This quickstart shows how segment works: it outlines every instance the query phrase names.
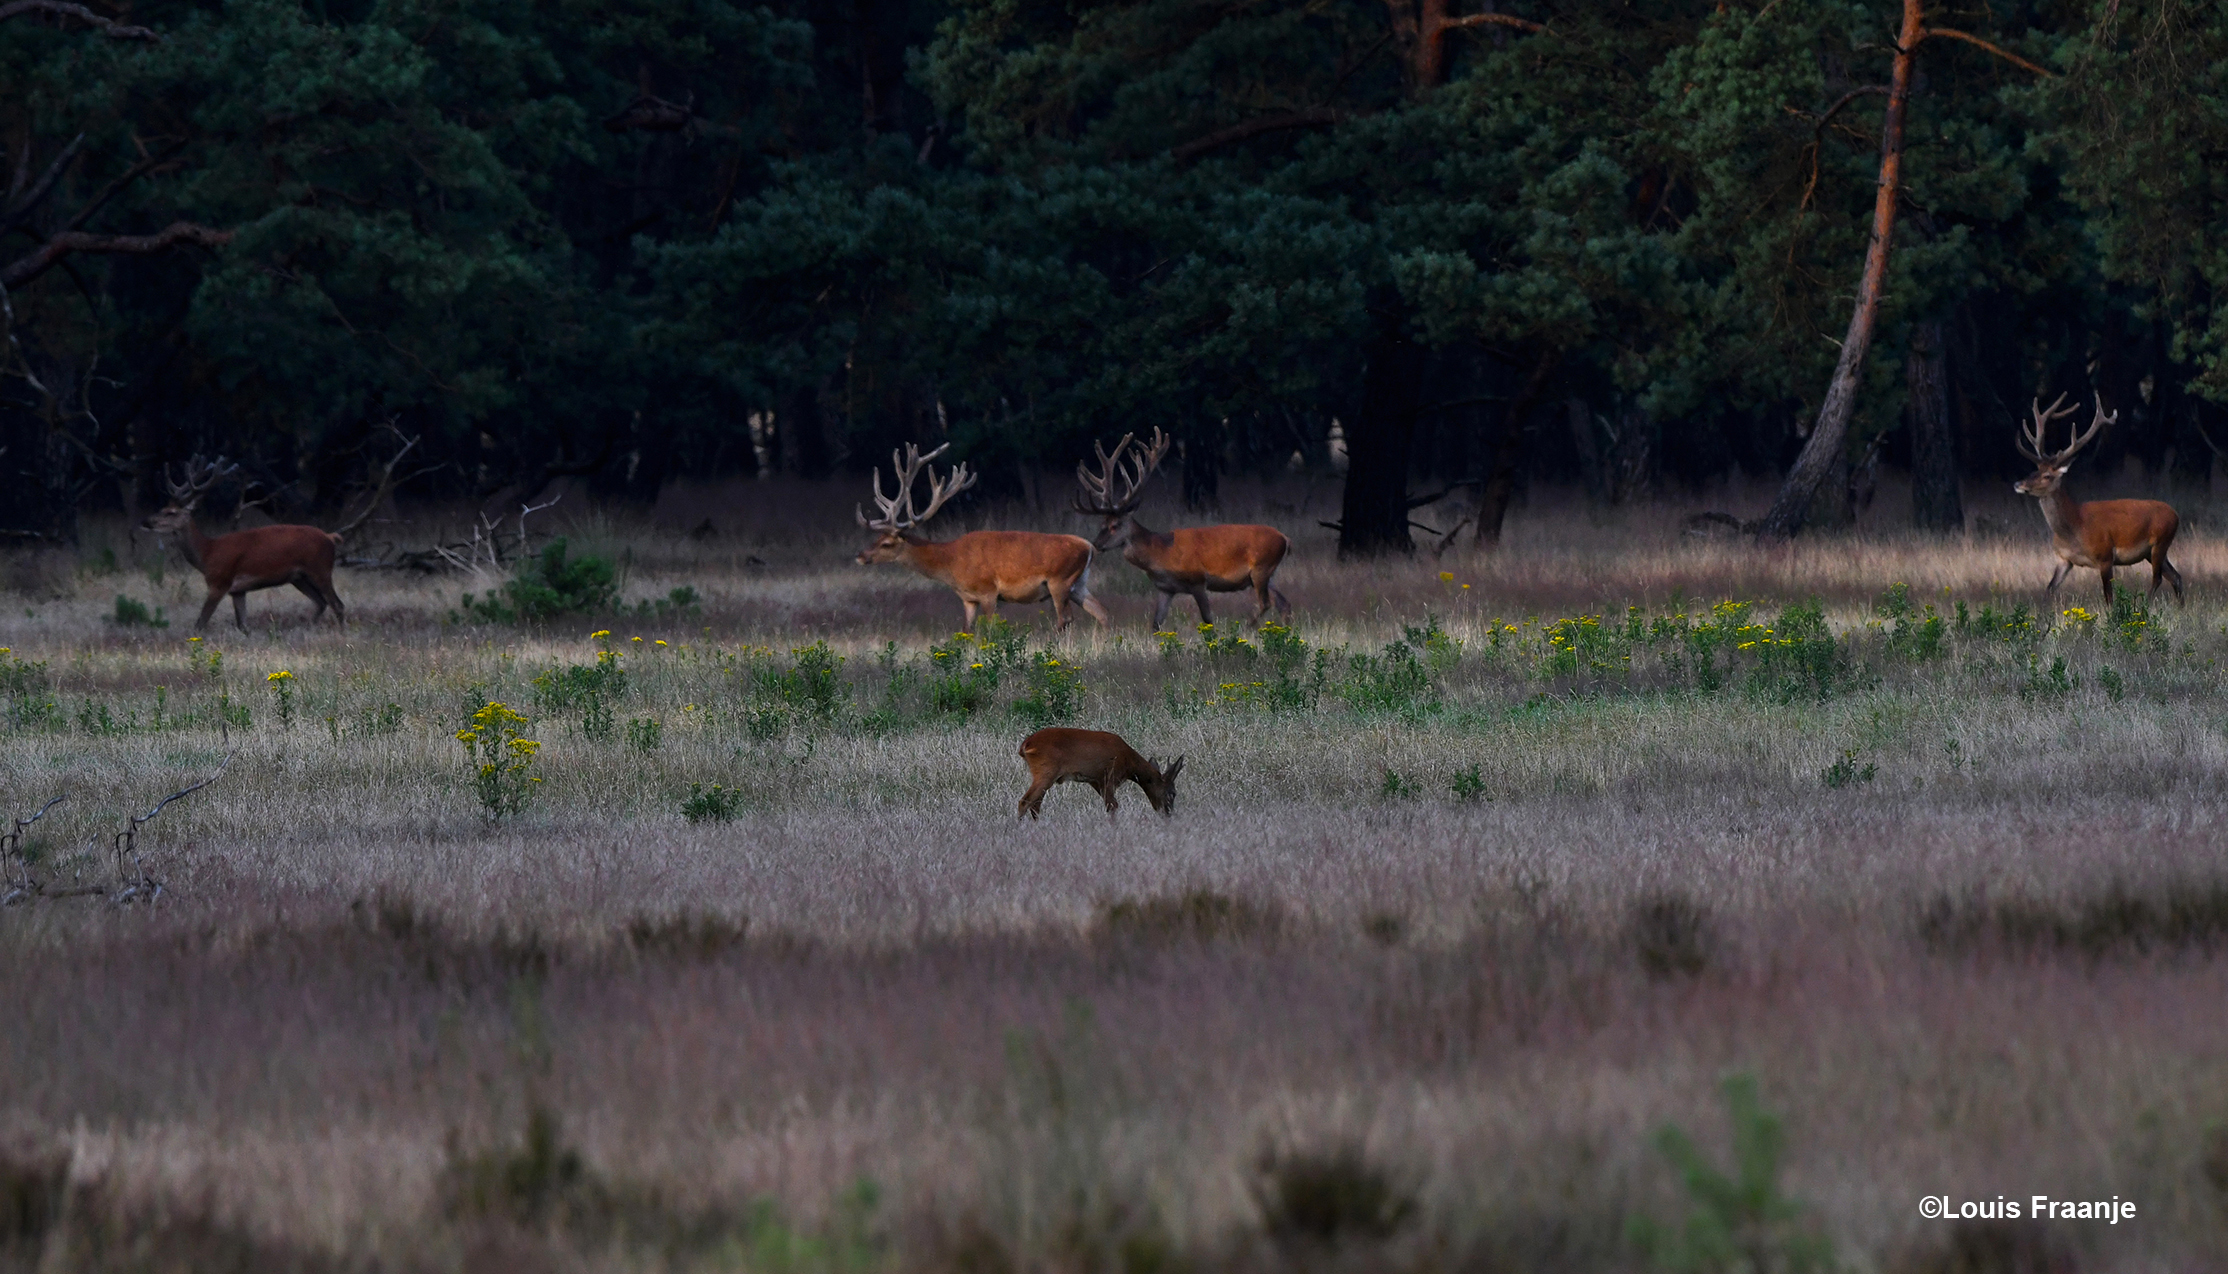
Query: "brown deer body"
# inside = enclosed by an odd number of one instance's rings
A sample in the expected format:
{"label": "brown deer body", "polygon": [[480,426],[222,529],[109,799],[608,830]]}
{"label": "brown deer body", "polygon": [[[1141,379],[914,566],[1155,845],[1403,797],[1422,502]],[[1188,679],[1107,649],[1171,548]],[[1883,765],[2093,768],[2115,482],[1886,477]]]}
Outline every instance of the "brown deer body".
{"label": "brown deer body", "polygon": [[172,502],[142,523],[144,529],[175,536],[186,559],[203,575],[208,594],[196,623],[197,631],[205,630],[216,607],[228,594],[233,600],[237,626],[245,633],[245,594],[256,590],[291,585],[315,602],[314,623],[330,605],[339,624],[345,625],[345,607],[332,584],[338,536],[315,527],[283,524],[253,528],[213,537],[203,534],[195,523],[194,512],[203,495],[219,481],[238,470],[220,458],[213,464],[203,464],[197,456],[188,466],[186,484],[168,483]]}
{"label": "brown deer body", "polygon": [[2051,597],[2073,568],[2098,569],[2107,606],[2112,602],[2114,569],[2148,561],[2152,569],[2148,595],[2154,597],[2162,582],[2171,584],[2177,604],[2184,602],[2182,578],[2166,556],[2179,528],[2179,514],[2170,506],[2160,501],[2129,499],[2077,503],[2064,488],[2064,477],[2075,454],[2118,416],[2102,412],[2100,398],[2091,425],[2060,452],[2045,451],[2042,437],[2049,424],[2072,413],[2062,394],[2049,410],[2034,404],[2032,429],[2022,426],[2020,451],[2037,465],[2037,472],[2014,485],[2017,492],[2038,499],[2060,561],[2045,590]]}
{"label": "brown deer body", "polygon": [[973,531],[950,541],[930,541],[915,533],[951,498],[975,482],[964,464],[956,466],[947,480],[940,482],[930,470],[929,504],[925,510],[913,509],[912,488],[921,470],[946,449],[942,446],[924,456],[910,443],[904,460],[892,453],[898,491],[895,497],[883,497],[876,474],[874,494],[882,515],[870,521],[861,509],[858,523],[881,534],[854,559],[861,565],[902,562],[922,575],[951,587],[964,603],[966,624],[971,631],[979,612],[996,613],[1000,602],[1052,601],[1058,630],[1065,630],[1072,618],[1072,607],[1079,606],[1103,627],[1108,620],[1103,606],[1089,594],[1089,572],[1095,553],[1090,541],[1072,535],[1008,531]]}
{"label": "brown deer body", "polygon": [[1145,793],[1153,808],[1165,816],[1174,813],[1174,784],[1185,763],[1180,755],[1163,770],[1111,732],[1059,727],[1038,730],[1023,740],[1018,751],[1031,773],[1031,784],[1019,803],[1017,817],[1039,817],[1044,794],[1060,782],[1083,782],[1100,792],[1110,818],[1118,811],[1116,792],[1124,782],[1135,782]]}
{"label": "brown deer body", "polygon": [[1100,468],[1095,476],[1079,461],[1077,511],[1104,519],[1092,546],[1101,551],[1121,546],[1124,560],[1145,572],[1158,593],[1151,627],[1160,631],[1178,592],[1193,597],[1202,623],[1213,623],[1207,593],[1252,590],[1256,603],[1253,622],[1258,627],[1272,606],[1287,615],[1291,605],[1270,581],[1290,548],[1289,538],[1273,527],[1254,524],[1232,524],[1154,532],[1136,520],[1133,512],[1142,498],[1142,488],[1168,450],[1170,440],[1157,428],[1150,444],[1137,444],[1126,434],[1111,454],[1095,444]]}

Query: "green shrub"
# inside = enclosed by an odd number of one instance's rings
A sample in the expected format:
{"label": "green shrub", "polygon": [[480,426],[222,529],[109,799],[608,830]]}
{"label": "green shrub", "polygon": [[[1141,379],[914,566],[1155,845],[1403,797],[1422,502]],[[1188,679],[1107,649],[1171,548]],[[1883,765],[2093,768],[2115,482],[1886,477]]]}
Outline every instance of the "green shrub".
{"label": "green shrub", "polygon": [[122,594],[117,594],[114,600],[114,610],[110,621],[122,627],[142,626],[160,629],[170,627],[163,608],[157,607],[151,611],[147,605]]}
{"label": "green shrub", "polygon": [[1040,727],[1073,720],[1080,710],[1084,687],[1079,669],[1049,652],[1039,651],[1027,668],[1026,692],[1014,705],[1014,713],[1030,724]]}
{"label": "green shrub", "polygon": [[609,560],[592,556],[570,557],[565,537],[551,540],[516,577],[478,600],[469,592],[462,597],[463,619],[481,622],[540,623],[567,615],[601,613],[614,608],[617,591],[615,567]]}
{"label": "green shrub", "polygon": [[779,701],[794,713],[825,722],[839,715],[849,698],[849,690],[840,676],[844,658],[834,653],[824,640],[792,650],[792,662],[788,668],[761,666],[753,670],[754,684],[762,696]]}
{"label": "green shrub", "polygon": [[627,742],[629,749],[644,756],[662,748],[662,723],[655,717],[639,717],[628,720],[626,727]]}
{"label": "green shrub", "polygon": [[1426,666],[1404,640],[1389,643],[1378,657],[1356,652],[1348,657],[1347,676],[1337,692],[1351,707],[1362,712],[1420,712],[1437,708],[1439,695]]}
{"label": "green shrub", "polygon": [[1679,1175],[1688,1197],[1688,1213],[1676,1230],[1643,1216],[1632,1224],[1634,1242],[1661,1268],[1683,1274],[1804,1274],[1836,1268],[1830,1240],[1803,1223],[1805,1205],[1783,1194],[1778,1179],[1784,1146],[1781,1120],[1763,1109],[1754,1077],[1740,1074],[1726,1080],[1723,1087],[1732,1136],[1734,1160],[1730,1173],[1719,1170],[1680,1128],[1666,1124],[1656,1135],[1656,1147]]}
{"label": "green shrub", "polygon": [[546,712],[561,711],[585,704],[588,700],[616,701],[624,695],[628,677],[620,662],[622,656],[615,651],[599,651],[594,664],[554,666],[531,679],[535,706]]}
{"label": "green shrub", "polygon": [[740,789],[725,788],[716,783],[707,788],[698,783],[691,783],[689,796],[682,802],[681,811],[688,822],[697,823],[709,821],[724,822],[732,821],[742,810],[746,798]]}
{"label": "green shrub", "polygon": [[635,604],[633,614],[636,619],[647,621],[673,620],[691,616],[700,611],[702,599],[693,587],[685,585],[671,589],[664,598],[646,599]]}
{"label": "green shrub", "polygon": [[1887,634],[1887,647],[1892,652],[1917,663],[1938,657],[1942,652],[1947,626],[1931,604],[1920,607],[1912,603],[1908,584],[1898,582],[1891,585],[1875,608],[1876,613],[1891,624]]}
{"label": "green shrub", "polygon": [[1421,793],[1419,781],[1405,777],[1387,767],[1383,772],[1379,795],[1386,799],[1398,799],[1414,797]]}
{"label": "green shrub", "polygon": [[1854,749],[1846,751],[1820,772],[1820,780],[1827,788],[1837,790],[1848,786],[1872,782],[1876,776],[1876,765],[1868,761],[1859,764],[1859,753]]}
{"label": "green shrub", "polygon": [[1450,785],[1451,791],[1455,798],[1462,801],[1474,801],[1485,799],[1486,785],[1479,766],[1473,764],[1469,769],[1457,774]]}
{"label": "green shrub", "polygon": [[63,715],[58,703],[49,693],[48,665],[43,661],[27,661],[0,646],[0,695],[5,695],[7,724],[13,730],[52,728],[61,724]]}

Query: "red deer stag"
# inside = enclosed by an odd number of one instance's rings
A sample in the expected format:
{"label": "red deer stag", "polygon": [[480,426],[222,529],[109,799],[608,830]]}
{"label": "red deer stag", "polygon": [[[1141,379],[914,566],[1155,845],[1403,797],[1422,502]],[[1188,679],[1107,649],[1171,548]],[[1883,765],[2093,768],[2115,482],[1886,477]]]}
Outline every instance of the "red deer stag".
{"label": "red deer stag", "polygon": [[[953,588],[964,604],[966,626],[972,630],[979,610],[995,615],[1000,602],[1052,601],[1059,631],[1071,621],[1071,602],[1086,610],[1102,627],[1108,622],[1104,607],[1089,594],[1089,572],[1095,551],[1089,541],[1074,535],[1010,531],[975,531],[946,542],[929,541],[915,533],[952,498],[976,482],[964,463],[955,466],[948,478],[939,482],[929,464],[949,447],[948,443],[924,455],[911,443],[902,462],[893,449],[897,495],[884,497],[876,471],[873,493],[881,515],[872,521],[859,509],[859,524],[881,535],[854,559],[863,565],[902,561],[920,574]],[[924,467],[929,469],[928,507],[914,510],[913,485]]]}
{"label": "red deer stag", "polygon": [[1019,753],[1030,769],[1032,784],[1020,800],[1017,816],[1039,817],[1043,797],[1054,784],[1071,781],[1089,784],[1100,793],[1110,817],[1118,811],[1116,792],[1124,782],[1135,782],[1145,793],[1153,808],[1165,816],[1174,814],[1175,782],[1185,763],[1180,755],[1163,770],[1133,749],[1118,734],[1057,726],[1036,731],[1021,742]]}
{"label": "red deer stag", "polygon": [[1152,621],[1153,630],[1161,630],[1177,592],[1193,596],[1202,623],[1212,623],[1207,593],[1252,589],[1256,602],[1254,623],[1258,628],[1272,603],[1281,614],[1289,614],[1290,604],[1270,580],[1291,546],[1287,536],[1266,525],[1221,525],[1153,532],[1132,516],[1142,497],[1142,488],[1168,450],[1171,441],[1157,428],[1149,445],[1133,442],[1133,435],[1125,435],[1111,454],[1094,442],[1100,471],[1094,476],[1084,462],[1078,462],[1076,511],[1105,519],[1093,545],[1102,551],[1122,545],[1124,560],[1146,572],[1159,594]]}
{"label": "red deer stag", "polygon": [[2053,597],[2061,581],[2073,568],[2094,568],[2100,572],[2106,604],[2112,602],[2114,568],[2148,561],[2152,568],[2149,595],[2154,597],[2162,581],[2171,583],[2177,604],[2183,603],[2182,576],[2168,561],[2168,550],[2179,528],[2179,516],[2172,507],[2160,501],[2128,499],[2078,503],[2064,489],[2063,480],[2073,458],[2103,427],[2116,421],[2117,413],[2104,414],[2099,396],[2091,424],[2060,451],[2046,452],[2043,437],[2050,424],[2075,412],[2062,393],[2048,410],[2034,400],[2032,427],[2021,425],[2020,452],[2038,466],[2034,474],[2014,485],[2017,492],[2037,498],[2061,562],[2053,573],[2045,594]]}
{"label": "red deer stag", "polygon": [[171,503],[144,521],[143,529],[176,536],[187,561],[203,574],[208,592],[195,629],[205,630],[218,603],[229,593],[234,603],[236,621],[244,634],[246,593],[291,584],[317,604],[312,623],[330,606],[338,622],[345,626],[345,607],[331,584],[339,535],[305,525],[268,525],[211,537],[203,534],[194,522],[194,511],[210,489],[239,470],[221,456],[211,464],[197,455],[187,463],[185,483],[171,482],[165,473]]}

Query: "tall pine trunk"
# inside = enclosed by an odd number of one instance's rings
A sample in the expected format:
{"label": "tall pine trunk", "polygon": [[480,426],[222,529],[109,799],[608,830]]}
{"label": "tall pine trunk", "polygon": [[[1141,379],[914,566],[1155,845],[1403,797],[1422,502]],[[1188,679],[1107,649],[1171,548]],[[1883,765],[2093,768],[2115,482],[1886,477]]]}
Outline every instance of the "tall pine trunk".
{"label": "tall pine trunk", "polygon": [[1964,524],[1954,432],[1950,418],[1943,324],[1938,318],[1917,324],[1906,359],[1907,411],[1912,452],[1912,513],[1915,527],[1942,532],[1960,532]]}
{"label": "tall pine trunk", "polygon": [[1811,433],[1757,532],[1760,541],[1787,540],[1799,530],[1822,483],[1837,471],[1873,333],[1886,274],[1899,202],[1904,123],[1916,54],[1925,35],[1920,0],[1903,0],[1903,20],[1892,70],[1882,135],[1882,154],[1872,230],[1851,320],[1827,393]]}
{"label": "tall pine trunk", "polygon": [[1343,557],[1412,553],[1407,489],[1420,385],[1426,362],[1425,351],[1388,325],[1366,350],[1361,402],[1345,435],[1348,463],[1342,502],[1339,551]]}
{"label": "tall pine trunk", "polygon": [[1481,494],[1474,544],[1488,551],[1498,546],[1514,492],[1516,476],[1526,441],[1526,420],[1539,398],[1557,359],[1554,350],[1543,351],[1523,385],[1508,404],[1498,445]]}

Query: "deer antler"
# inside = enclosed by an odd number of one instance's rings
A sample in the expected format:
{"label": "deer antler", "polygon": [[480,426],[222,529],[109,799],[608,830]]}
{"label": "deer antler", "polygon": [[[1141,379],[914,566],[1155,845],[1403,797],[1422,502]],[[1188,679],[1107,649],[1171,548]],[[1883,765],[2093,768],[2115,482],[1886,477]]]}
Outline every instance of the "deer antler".
{"label": "deer antler", "polygon": [[1164,457],[1172,442],[1163,431],[1156,426],[1150,444],[1134,442],[1134,434],[1125,434],[1110,453],[1094,439],[1099,471],[1094,477],[1085,461],[1077,464],[1077,479],[1081,490],[1074,502],[1076,510],[1085,514],[1112,517],[1128,514],[1141,502],[1143,485]]}
{"label": "deer antler", "polygon": [[[930,463],[951,446],[948,442],[923,455],[916,444],[907,443],[903,460],[894,448],[892,455],[897,494],[885,497],[881,492],[879,470],[874,475],[874,499],[880,511],[879,518],[869,520],[860,507],[857,511],[858,522],[864,527],[888,531],[904,531],[926,523],[952,498],[975,485],[976,477],[963,462],[956,465],[945,479],[937,478]],[[913,503],[913,490],[916,479],[925,467],[929,470],[928,504],[924,510],[915,510]]]}
{"label": "deer antler", "polygon": [[171,482],[166,465],[163,477],[173,501],[180,509],[190,510],[196,508],[201,499],[220,482],[239,473],[239,465],[228,461],[222,454],[213,462],[206,461],[198,452],[186,462],[184,469],[185,479],[183,483]]}
{"label": "deer antler", "polygon": [[2104,413],[2100,393],[2095,396],[2092,423],[2061,452],[2057,453],[2055,460],[2060,465],[2065,464],[2097,435],[2102,428],[2117,421],[2117,412]]}

